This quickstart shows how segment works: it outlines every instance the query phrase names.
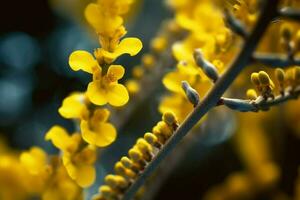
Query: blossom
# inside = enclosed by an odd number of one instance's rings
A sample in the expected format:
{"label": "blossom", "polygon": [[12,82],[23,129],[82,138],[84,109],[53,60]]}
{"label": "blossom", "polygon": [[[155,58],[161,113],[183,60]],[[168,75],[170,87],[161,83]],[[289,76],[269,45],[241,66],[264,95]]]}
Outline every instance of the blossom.
{"label": "blossom", "polygon": [[74,51],[70,56],[69,63],[72,69],[76,71],[78,70],[82,70],[89,73],[93,74],[93,81],[88,85],[87,94],[88,97],[91,102],[97,105],[104,105],[108,103],[114,106],[121,106],[127,103],[129,99],[129,96],[127,90],[123,85],[118,83],[118,80],[122,78],[125,72],[124,68],[120,65],[113,65],[109,66],[106,74],[102,76],[102,69],[95,58],[89,53],[85,51]]}
{"label": "blossom", "polygon": [[62,156],[62,160],[68,174],[72,179],[76,181],[79,186],[83,187],[87,187],[91,185],[95,180],[96,175],[96,171],[93,165],[96,160],[96,150],[93,146],[87,145],[82,148],[81,142],[81,138],[79,133],[75,133],[72,135],[68,135],[67,131],[63,128],[59,126],[53,126],[47,133],[45,137],[46,140],[51,140],[54,146],[61,150],[63,154]]}
{"label": "blossom", "polygon": [[98,109],[96,110],[95,110],[93,115],[90,119],[89,121],[83,120],[81,121],[80,125],[83,139],[90,144],[102,147],[106,146],[112,143],[116,138],[116,130],[113,125],[107,122],[107,120],[109,117],[110,112],[106,109]]}

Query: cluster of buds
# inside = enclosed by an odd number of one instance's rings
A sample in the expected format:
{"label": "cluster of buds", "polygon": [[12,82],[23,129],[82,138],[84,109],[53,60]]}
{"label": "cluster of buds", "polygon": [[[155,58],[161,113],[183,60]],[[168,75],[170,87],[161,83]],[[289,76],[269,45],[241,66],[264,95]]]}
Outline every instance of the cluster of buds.
{"label": "cluster of buds", "polygon": [[[283,69],[279,68],[276,69],[275,72],[276,83],[278,84],[278,88],[280,95],[280,96],[284,96],[298,92],[300,84],[300,67],[296,66],[294,67],[289,69],[285,71]],[[257,73],[252,73],[251,78],[252,83],[256,86],[257,91],[258,91],[260,96],[261,96],[265,99],[272,98],[274,98],[274,94],[273,91],[275,87],[275,85],[269,76],[265,71],[261,71]],[[247,97],[252,100],[256,100],[258,97],[257,93],[254,89],[249,89],[247,92]]]}
{"label": "cluster of buds", "polygon": [[134,146],[128,151],[128,155],[123,157],[115,164],[114,168],[115,174],[110,174],[105,177],[105,185],[102,185],[99,189],[99,194],[95,195],[93,199],[96,200],[115,200],[120,199],[124,194],[128,188],[138,177],[144,170],[147,166],[153,159],[164,145],[177,129],[178,123],[175,115],[171,112],[165,112],[162,117],[162,120],[157,123],[152,129],[152,133],[150,132],[145,133],[143,138],[139,138]]}

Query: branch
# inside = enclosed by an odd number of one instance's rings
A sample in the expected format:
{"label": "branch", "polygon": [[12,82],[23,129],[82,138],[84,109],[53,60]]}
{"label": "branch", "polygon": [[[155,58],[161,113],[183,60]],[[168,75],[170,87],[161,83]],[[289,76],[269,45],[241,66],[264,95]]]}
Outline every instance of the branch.
{"label": "branch", "polygon": [[253,56],[252,60],[255,62],[256,62],[275,68],[280,67],[285,68],[283,67],[288,67],[296,65],[300,65],[300,60],[299,58],[289,59],[288,56],[282,54],[264,53],[255,53]]}
{"label": "branch", "polygon": [[210,91],[203,100],[202,102],[198,104],[195,108],[185,120],[178,128],[174,134],[168,141],[161,150],[146,167],[143,172],[135,181],[126,192],[124,195],[123,200],[128,200],[132,199],[137,191],[144,183],[149,175],[157,168],[160,163],[175,147],[182,139],[193,127],[208,111],[216,105],[223,94],[228,88],[242,70],[249,62],[255,49],[259,42],[259,41],[266,29],[271,20],[273,20],[277,13],[277,7],[279,0],[267,0],[262,10],[262,13],[253,31],[248,38],[241,51],[235,60],[229,68],[218,80]]}
{"label": "branch", "polygon": [[231,109],[236,110],[243,112],[254,112],[269,110],[270,107],[283,103],[289,100],[296,99],[299,97],[300,93],[300,87],[298,86],[294,91],[290,91],[290,89],[287,89],[284,93],[284,95],[279,95],[273,98],[265,99],[261,96],[256,99],[258,100],[245,100],[228,98],[224,98],[222,97],[219,102],[218,105],[224,105]]}
{"label": "branch", "polygon": [[279,12],[281,17],[283,17],[298,21],[300,20],[300,11],[299,9],[289,8],[281,8]]}

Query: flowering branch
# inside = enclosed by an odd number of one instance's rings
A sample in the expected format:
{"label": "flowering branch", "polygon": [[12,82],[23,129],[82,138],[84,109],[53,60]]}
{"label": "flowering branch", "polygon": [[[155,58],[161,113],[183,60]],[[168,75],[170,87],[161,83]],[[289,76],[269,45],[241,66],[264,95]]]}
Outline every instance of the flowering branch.
{"label": "flowering branch", "polygon": [[275,0],[273,1],[266,1],[266,2],[262,10],[262,13],[254,30],[249,36],[243,47],[241,51],[237,57],[229,68],[216,82],[214,86],[206,96],[195,108],[185,120],[178,128],[173,135],[163,147],[160,151],[146,167],[143,171],[129,188],[126,192],[123,197],[124,200],[128,200],[132,199],[136,192],[144,183],[149,175],[157,168],[160,163],[175,147],[182,139],[193,127],[207,112],[217,104],[222,95],[228,88],[234,80],[247,64],[248,64],[252,57],[252,55],[259,41],[266,29],[271,20],[278,15],[277,8],[279,0]]}
{"label": "flowering branch", "polygon": [[294,91],[290,91],[288,88],[284,93],[284,95],[279,95],[273,98],[265,99],[261,96],[260,96],[255,100],[246,100],[238,99],[226,98],[222,97],[218,103],[218,105],[224,105],[231,109],[236,110],[243,112],[257,112],[261,110],[267,110],[271,107],[285,102],[289,100],[296,99],[299,97],[300,93],[300,87],[297,87]]}

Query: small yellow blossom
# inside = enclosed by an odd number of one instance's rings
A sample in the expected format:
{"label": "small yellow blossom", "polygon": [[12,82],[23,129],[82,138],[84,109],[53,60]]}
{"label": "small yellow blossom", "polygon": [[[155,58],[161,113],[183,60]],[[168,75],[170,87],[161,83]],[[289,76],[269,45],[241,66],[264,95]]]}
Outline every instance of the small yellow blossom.
{"label": "small yellow blossom", "polygon": [[51,140],[56,147],[61,150],[63,154],[62,159],[64,165],[70,177],[77,182],[78,185],[82,187],[87,187],[91,185],[95,181],[96,173],[95,169],[93,165],[96,159],[96,149],[92,146],[82,147],[80,134],[76,133],[70,136],[65,129],[59,126],[55,126],[49,130],[45,137],[47,140]]}
{"label": "small yellow blossom", "polygon": [[83,139],[90,144],[102,147],[106,146],[112,143],[116,138],[116,130],[113,125],[107,122],[108,117],[109,119],[110,112],[106,109],[97,109],[96,111],[95,109],[93,116],[88,120],[90,121],[82,120],[80,124]]}

